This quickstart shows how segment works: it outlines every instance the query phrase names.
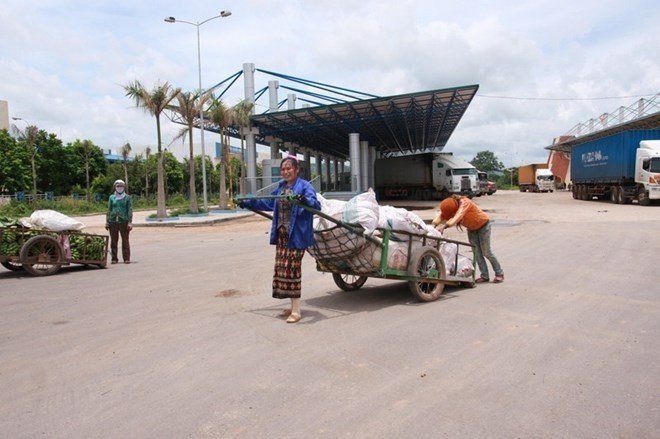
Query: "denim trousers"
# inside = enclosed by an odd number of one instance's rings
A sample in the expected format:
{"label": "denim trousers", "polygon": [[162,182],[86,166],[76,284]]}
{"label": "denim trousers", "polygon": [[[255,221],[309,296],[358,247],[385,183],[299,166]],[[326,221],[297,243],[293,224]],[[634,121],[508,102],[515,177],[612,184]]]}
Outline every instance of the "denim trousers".
{"label": "denim trousers", "polygon": [[500,264],[493,252],[491,246],[491,226],[490,221],[478,230],[467,232],[470,244],[474,246],[473,251],[475,260],[480,271],[480,276],[484,278],[489,278],[489,272],[486,260],[490,261],[496,276],[504,274]]}

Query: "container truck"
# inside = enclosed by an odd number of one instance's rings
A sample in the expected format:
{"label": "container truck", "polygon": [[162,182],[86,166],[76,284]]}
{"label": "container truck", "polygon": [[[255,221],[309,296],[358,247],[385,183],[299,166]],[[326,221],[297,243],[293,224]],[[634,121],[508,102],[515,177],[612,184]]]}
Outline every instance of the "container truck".
{"label": "container truck", "polygon": [[553,192],[554,188],[554,176],[545,163],[538,164],[531,164],[519,167],[518,174],[519,188],[520,192]]}
{"label": "container truck", "polygon": [[455,156],[451,153],[425,153],[376,159],[374,167],[374,176],[376,193],[379,199],[403,198],[420,200],[443,199],[453,194],[465,195],[471,198],[478,194],[477,179],[477,169],[469,163]]}
{"label": "container truck", "polygon": [[660,200],[660,128],[650,130],[629,130],[598,139],[575,145],[571,151],[572,198],[582,200],[609,199],[616,204],[628,204],[636,200],[641,205],[649,205],[652,201]]}

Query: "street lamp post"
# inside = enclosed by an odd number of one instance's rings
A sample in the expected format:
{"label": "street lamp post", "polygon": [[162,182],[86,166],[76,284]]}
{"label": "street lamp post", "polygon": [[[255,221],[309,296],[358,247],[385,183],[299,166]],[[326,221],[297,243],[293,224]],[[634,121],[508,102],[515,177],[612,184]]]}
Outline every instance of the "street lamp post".
{"label": "street lamp post", "polygon": [[30,126],[30,124],[26,119],[19,117],[12,117],[12,120],[16,121],[20,121],[19,120],[24,122],[28,125],[26,126]]}
{"label": "street lamp post", "polygon": [[[192,25],[196,27],[197,31],[198,67],[198,81],[199,83],[200,99],[202,94],[201,54],[200,39],[200,27],[204,24],[212,20],[219,18],[225,18],[231,16],[231,11],[227,10],[223,10],[219,15],[211,17],[200,22],[193,22],[177,19],[174,17],[166,17],[163,21],[170,23],[178,23],[178,22]],[[200,106],[200,130],[201,140],[202,162],[203,190],[203,199],[205,212],[208,212],[207,178],[206,177],[206,157],[205,150],[204,127],[204,116],[202,106]]]}

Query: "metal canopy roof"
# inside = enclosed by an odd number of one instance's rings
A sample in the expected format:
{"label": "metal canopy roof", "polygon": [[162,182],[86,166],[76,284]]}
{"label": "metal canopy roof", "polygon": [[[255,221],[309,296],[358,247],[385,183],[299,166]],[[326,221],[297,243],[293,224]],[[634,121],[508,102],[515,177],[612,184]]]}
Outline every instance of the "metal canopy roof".
{"label": "metal canopy roof", "polygon": [[465,86],[328,105],[324,105],[257,115],[251,117],[252,124],[259,129],[259,141],[263,143],[265,136],[273,136],[285,142],[291,142],[300,147],[310,148],[323,154],[345,159],[349,159],[349,133],[359,133],[361,141],[368,141],[370,146],[374,146],[383,154],[422,152],[432,150],[439,151],[444,147],[476,93],[479,85]]}
{"label": "metal canopy roof", "polygon": [[660,113],[654,113],[654,114],[636,119],[628,122],[619,124],[577,137],[570,138],[559,143],[547,147],[544,149],[570,153],[574,146],[590,141],[596,140],[605,137],[625,131],[640,129],[649,129],[660,128]]}

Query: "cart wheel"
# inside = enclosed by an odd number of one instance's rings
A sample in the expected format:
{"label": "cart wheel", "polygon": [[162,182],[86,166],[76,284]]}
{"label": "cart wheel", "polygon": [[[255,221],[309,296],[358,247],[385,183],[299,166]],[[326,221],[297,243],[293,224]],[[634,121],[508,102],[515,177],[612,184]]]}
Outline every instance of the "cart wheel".
{"label": "cart wheel", "polygon": [[42,276],[56,274],[62,266],[58,264],[62,261],[62,250],[60,245],[57,240],[49,236],[34,236],[27,241],[22,247],[20,253],[20,258],[23,268],[29,273],[36,276]]}
{"label": "cart wheel", "polygon": [[363,286],[366,281],[368,277],[364,276],[345,274],[333,273],[333,279],[337,286],[344,291],[354,291],[359,289]]}
{"label": "cart wheel", "polygon": [[22,271],[23,267],[21,263],[14,262],[10,261],[2,261],[4,262],[0,262],[1,265],[7,269],[11,271]]}
{"label": "cart wheel", "polygon": [[438,279],[438,282],[423,281],[419,280],[409,281],[409,286],[412,293],[419,301],[428,302],[438,299],[443,292],[445,284],[441,280],[446,278],[444,262],[439,252],[433,248],[425,247],[416,251],[411,259],[408,274],[419,279]]}

